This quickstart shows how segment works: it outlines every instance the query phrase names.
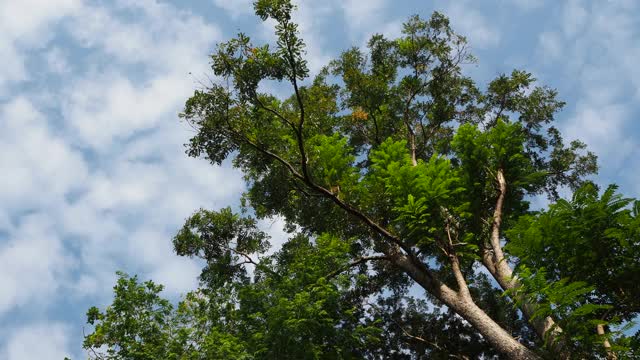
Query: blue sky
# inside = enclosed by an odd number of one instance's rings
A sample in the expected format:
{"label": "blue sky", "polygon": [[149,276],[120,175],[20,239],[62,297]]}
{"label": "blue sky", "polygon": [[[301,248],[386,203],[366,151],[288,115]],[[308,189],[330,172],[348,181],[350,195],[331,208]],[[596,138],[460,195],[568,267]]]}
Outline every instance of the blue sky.
{"label": "blue sky", "polygon": [[[258,41],[272,41],[271,24],[262,24],[252,13],[251,0],[154,1],[150,0],[0,0],[0,223],[0,360],[86,358],[81,347],[86,308],[109,303],[117,269],[165,284],[167,296],[175,298],[196,287],[199,264],[172,254],[171,238],[186,217],[198,207],[215,209],[235,204],[244,187],[240,173],[228,166],[212,167],[203,160],[187,158],[183,146],[193,132],[176,117],[187,97],[209,73],[207,56],[217,43],[242,30]],[[413,13],[428,17],[435,8],[449,16],[456,31],[467,36],[479,63],[465,70],[481,84],[515,68],[531,71],[542,83],[558,89],[567,106],[557,119],[566,137],[583,139],[600,157],[601,172],[596,179],[600,184],[618,183],[627,196],[640,197],[640,126],[635,119],[640,113],[640,2],[633,0],[458,0],[454,1],[364,0],[299,0],[300,10],[295,14],[307,43],[310,67],[315,71],[342,50],[354,45],[362,45],[372,33],[398,35],[403,21]],[[284,237],[279,218],[260,222],[279,244]]]}

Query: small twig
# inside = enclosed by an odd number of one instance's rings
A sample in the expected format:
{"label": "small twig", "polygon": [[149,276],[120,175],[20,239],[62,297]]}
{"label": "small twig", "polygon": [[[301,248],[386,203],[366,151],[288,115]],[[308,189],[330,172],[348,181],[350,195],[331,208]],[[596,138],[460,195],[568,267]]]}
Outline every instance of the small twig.
{"label": "small twig", "polygon": [[330,279],[338,275],[344,271],[363,263],[369,261],[384,260],[389,261],[389,257],[387,256],[381,255],[377,255],[375,256],[365,256],[361,257],[354,261],[342,267],[341,268],[330,273],[325,278]]}
{"label": "small twig", "polygon": [[[425,339],[419,336],[413,335],[410,333],[400,324],[391,316],[389,318],[402,332],[405,336],[411,339],[422,342],[431,346],[439,350],[443,350],[442,349],[438,344]],[[366,302],[367,306],[368,305],[378,313],[382,313],[382,312],[378,307],[378,306],[369,302]]]}
{"label": "small twig", "polygon": [[245,264],[251,264],[255,266],[257,268],[259,268],[277,277],[281,277],[281,275],[258,262],[254,261],[249,254],[227,246],[224,246],[224,249],[228,250],[237,254],[245,258],[245,261],[235,264],[233,266],[237,266]]}

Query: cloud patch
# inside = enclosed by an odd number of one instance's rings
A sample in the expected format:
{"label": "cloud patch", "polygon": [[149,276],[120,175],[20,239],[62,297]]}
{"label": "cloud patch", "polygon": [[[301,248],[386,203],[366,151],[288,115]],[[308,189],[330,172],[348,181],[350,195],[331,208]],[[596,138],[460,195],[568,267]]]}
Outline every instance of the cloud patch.
{"label": "cloud patch", "polygon": [[490,21],[486,17],[483,13],[473,7],[470,3],[458,2],[449,2],[443,13],[450,17],[453,28],[460,34],[465,35],[468,39],[471,47],[484,48],[489,48],[498,45],[501,39],[500,33]]}
{"label": "cloud patch", "polygon": [[87,179],[87,167],[82,154],[71,147],[59,136],[54,134],[45,115],[38,111],[31,102],[24,97],[17,97],[0,106],[0,168],[8,170],[0,178],[0,201],[6,209],[17,211],[51,205],[62,200],[67,193],[76,189]]}
{"label": "cloud patch", "polygon": [[24,326],[18,329],[9,336],[6,347],[4,349],[2,358],[9,360],[27,360],[38,359],[42,360],[53,359],[60,360],[70,355],[69,348],[69,337],[75,333],[70,331],[67,325],[60,323],[37,323]]}
{"label": "cloud patch", "polygon": [[31,306],[46,307],[57,294],[62,284],[61,279],[70,271],[74,261],[65,251],[61,239],[55,235],[54,227],[50,220],[43,214],[34,214],[22,218],[17,227],[8,233],[8,240],[0,245],[0,320],[8,313],[17,307]]}
{"label": "cloud patch", "polygon": [[42,48],[51,40],[54,26],[61,20],[74,14],[81,5],[81,0],[53,0],[47,1],[26,0],[22,1],[6,1],[0,2],[0,53],[3,63],[0,69],[0,96],[6,95],[7,86],[26,81],[31,78],[26,66],[27,57],[26,52],[33,49]]}

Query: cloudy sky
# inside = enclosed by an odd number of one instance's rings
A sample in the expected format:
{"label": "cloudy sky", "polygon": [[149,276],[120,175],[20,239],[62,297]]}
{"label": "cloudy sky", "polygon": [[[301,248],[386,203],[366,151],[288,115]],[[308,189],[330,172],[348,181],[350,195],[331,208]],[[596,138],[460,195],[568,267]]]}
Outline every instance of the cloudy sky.
{"label": "cloudy sky", "polygon": [[[226,166],[212,168],[205,161],[185,157],[183,145],[193,132],[176,117],[186,99],[209,72],[207,56],[217,43],[242,30],[261,42],[271,40],[270,28],[252,15],[251,0],[0,0],[0,358],[8,360],[86,358],[81,347],[85,311],[89,306],[108,304],[117,269],[165,284],[167,296],[176,298],[197,285],[198,263],[172,255],[171,238],[188,214],[200,207],[215,209],[236,204],[243,187],[240,173]],[[435,8],[449,16],[456,30],[467,36],[479,63],[466,70],[481,84],[516,67],[532,71],[541,83],[557,88],[568,106],[559,116],[560,126],[569,138],[581,138],[600,156],[601,172],[597,179],[601,184],[617,182],[628,196],[640,197],[640,127],[635,120],[640,113],[640,2],[633,0],[458,0],[454,1],[364,0],[302,0],[296,17],[309,46],[308,60],[315,71],[343,49],[363,44],[372,33],[398,35],[403,20],[415,13],[428,17]],[[262,221],[261,225],[278,239],[283,237],[278,220]]]}

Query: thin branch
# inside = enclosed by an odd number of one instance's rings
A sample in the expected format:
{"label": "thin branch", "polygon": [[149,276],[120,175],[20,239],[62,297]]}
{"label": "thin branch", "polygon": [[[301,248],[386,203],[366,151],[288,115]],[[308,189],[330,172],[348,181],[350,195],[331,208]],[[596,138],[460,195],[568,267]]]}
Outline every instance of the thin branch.
{"label": "thin branch", "polygon": [[293,52],[292,45],[289,41],[289,37],[284,36],[286,48],[287,48],[289,64],[293,73],[290,80],[293,86],[300,112],[299,122],[296,133],[298,141],[298,145],[301,157],[302,172],[306,180],[311,181],[310,175],[307,168],[307,158],[303,141],[303,126],[305,119],[305,109],[297,82],[297,66]]}
{"label": "thin branch", "polygon": [[375,141],[377,145],[381,144],[381,142],[379,136],[379,129],[377,120],[374,114],[374,111],[372,111],[369,113],[373,121],[375,132]]}
{"label": "thin branch", "polygon": [[241,256],[246,260],[244,261],[233,265],[236,266],[246,264],[251,264],[255,266],[257,268],[259,268],[279,278],[281,277],[281,275],[258,262],[254,261],[249,254],[227,246],[224,246],[225,249],[235,253]]}
{"label": "thin branch", "polygon": [[313,194],[308,192],[300,186],[295,178],[291,182],[293,189],[301,193],[306,197],[324,198],[324,196],[322,195],[313,193]]}
{"label": "thin branch", "polygon": [[[104,358],[102,354],[98,354],[93,346],[88,347],[88,351],[92,353],[96,360],[97,359],[99,360]],[[82,327],[83,337],[84,338],[88,337],[86,336],[84,326]]]}
{"label": "thin branch", "polygon": [[497,113],[493,122],[494,124],[497,123],[498,120],[502,114],[502,113],[505,109],[506,105],[506,99],[507,95],[506,94],[502,97],[498,112]]}
{"label": "thin branch", "polygon": [[[389,318],[402,332],[405,336],[413,340],[418,341],[433,347],[438,350],[442,351],[443,349],[436,343],[425,339],[419,336],[414,335],[410,333],[400,324],[391,316]],[[369,302],[365,303],[377,312],[383,314],[381,313],[385,313],[379,309],[378,306]]]}
{"label": "thin branch", "polygon": [[490,243],[493,250],[494,260],[497,264],[504,261],[504,256],[500,242],[500,230],[502,222],[503,208],[507,190],[507,184],[504,175],[504,170],[500,168],[497,172],[496,177],[498,185],[498,192],[499,192],[494,211]]}
{"label": "thin branch", "polygon": [[275,110],[271,108],[266,106],[259,98],[257,94],[256,95],[255,93],[254,98],[258,105],[265,110],[271,113],[280,119],[287,125],[291,127],[294,131],[295,132],[297,132],[297,129],[294,124],[287,119],[281,114]]}
{"label": "thin branch", "polygon": [[365,256],[361,257],[354,261],[326,275],[326,279],[330,279],[351,268],[359,265],[366,262],[371,261],[376,261],[380,260],[389,261],[389,257],[385,255],[378,255],[374,256]]}
{"label": "thin branch", "polygon": [[449,258],[451,263],[453,273],[457,283],[458,287],[458,291],[462,297],[467,299],[471,299],[471,297],[469,289],[461,269],[459,258],[455,251],[451,234],[450,224],[448,222],[445,226],[449,242],[450,250]]}
{"label": "thin branch", "polygon": [[338,196],[329,190],[317,184],[306,178],[295,169],[293,165],[278,155],[258,145],[250,140],[245,136],[236,132],[238,135],[243,137],[245,142],[260,152],[270,157],[285,166],[293,176],[304,182],[307,186],[331,200],[348,213],[364,222],[369,227],[377,233],[390,240],[409,254],[412,254],[412,250],[397,237],[356,208],[338,198]]}

